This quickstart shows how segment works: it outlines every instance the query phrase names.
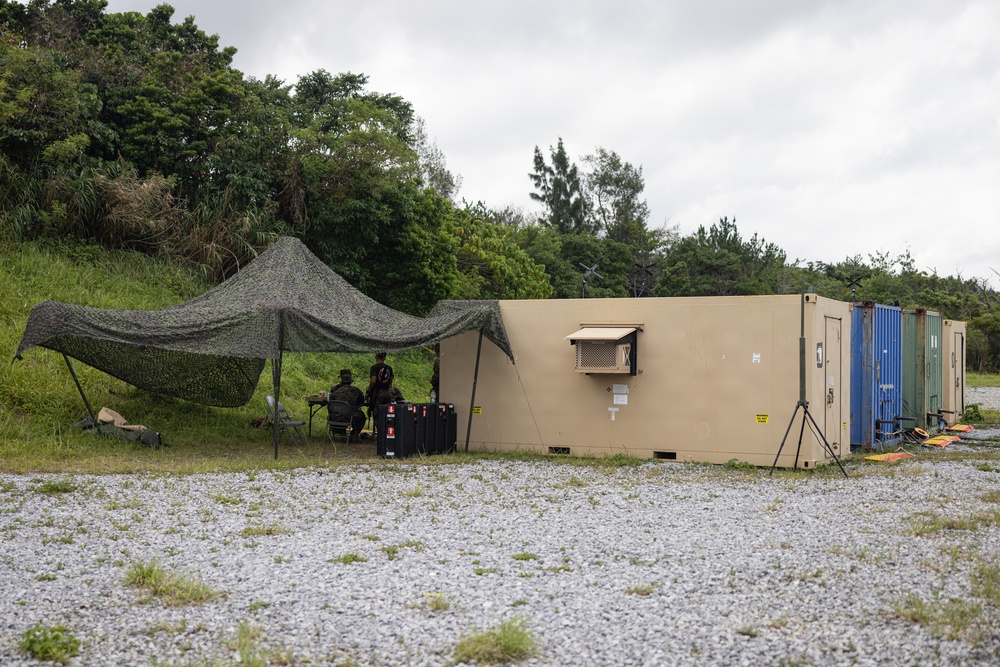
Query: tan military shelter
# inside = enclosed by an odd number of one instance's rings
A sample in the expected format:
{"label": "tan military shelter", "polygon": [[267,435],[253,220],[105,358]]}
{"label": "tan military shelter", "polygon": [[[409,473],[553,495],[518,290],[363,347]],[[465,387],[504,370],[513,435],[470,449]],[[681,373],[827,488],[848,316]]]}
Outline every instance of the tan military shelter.
{"label": "tan military shelter", "polygon": [[850,364],[850,304],[809,294],[773,296],[499,301],[499,309],[517,364],[493,346],[482,347],[474,404],[469,404],[479,339],[472,332],[441,341],[441,398],[456,405],[460,449],[468,432],[469,450],[522,451],[596,456],[620,454],[684,461],[723,463],[733,459],[765,467],[773,463],[787,429],[792,428],[777,465],[811,467],[834,460],[813,429],[803,425],[802,411],[792,420],[800,395],[800,330],[805,332],[805,390],[810,414],[837,457],[849,456]]}

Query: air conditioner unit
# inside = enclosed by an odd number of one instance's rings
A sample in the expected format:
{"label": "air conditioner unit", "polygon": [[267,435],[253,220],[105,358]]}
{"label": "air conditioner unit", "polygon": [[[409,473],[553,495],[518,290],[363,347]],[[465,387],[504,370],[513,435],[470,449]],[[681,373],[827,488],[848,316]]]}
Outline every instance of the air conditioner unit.
{"label": "air conditioner unit", "polygon": [[612,341],[577,341],[576,346],[576,371],[590,373],[631,373],[631,344],[625,344],[619,345]]}
{"label": "air conditioner unit", "polygon": [[587,326],[566,337],[576,348],[576,371],[589,374],[598,373],[636,375],[636,331],[642,330],[635,326]]}

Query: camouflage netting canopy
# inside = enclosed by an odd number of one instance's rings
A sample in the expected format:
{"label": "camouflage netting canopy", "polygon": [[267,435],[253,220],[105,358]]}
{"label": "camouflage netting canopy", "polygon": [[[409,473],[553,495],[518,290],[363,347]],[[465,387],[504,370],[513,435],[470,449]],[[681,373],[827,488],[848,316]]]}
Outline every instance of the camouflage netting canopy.
{"label": "camouflage netting canopy", "polygon": [[157,311],[102,309],[49,301],[33,306],[16,357],[36,345],[55,350],[143,389],[208,405],[230,407],[246,404],[252,397],[267,359],[280,361],[283,352],[309,352],[370,353],[381,350],[392,352],[431,344],[468,331],[479,331],[514,360],[497,302],[449,302],[447,308],[438,308],[427,318],[414,317],[391,309],[362,294],[312,254],[297,238],[283,237],[230,279],[191,301]]}

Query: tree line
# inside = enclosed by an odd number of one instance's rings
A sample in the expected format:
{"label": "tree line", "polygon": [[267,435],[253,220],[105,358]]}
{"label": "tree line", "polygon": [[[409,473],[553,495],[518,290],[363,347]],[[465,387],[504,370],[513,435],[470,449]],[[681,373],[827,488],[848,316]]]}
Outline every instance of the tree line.
{"label": "tree line", "polygon": [[540,212],[459,199],[461,177],[449,171],[445,158],[410,103],[397,95],[372,91],[364,74],[313,71],[290,84],[269,75],[260,81],[232,67],[234,51],[198,28],[192,16],[174,23],[174,8],[162,3],[147,13],[107,13],[105,0],[0,0],[0,235],[11,242],[65,238],[166,256],[194,264],[214,280],[225,279],[281,235],[297,235],[324,261],[364,293],[399,310],[422,316],[440,299],[581,298],[797,293],[804,284],[831,298],[926,308],[969,323],[969,367],[985,371],[1000,371],[1000,299],[982,278],[942,277],[916,269],[909,253],[859,255],[831,264],[790,260],[779,246],[755,235],[747,239],[728,216],[685,236],[673,225],[651,223],[642,169],[602,146],[574,161],[561,140],[526,157],[526,192]]}

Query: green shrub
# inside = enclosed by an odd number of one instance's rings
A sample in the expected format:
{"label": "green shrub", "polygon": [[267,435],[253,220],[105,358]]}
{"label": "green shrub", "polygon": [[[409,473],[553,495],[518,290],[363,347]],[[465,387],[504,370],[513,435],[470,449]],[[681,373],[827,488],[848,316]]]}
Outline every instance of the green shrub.
{"label": "green shrub", "polygon": [[25,632],[19,644],[21,649],[27,654],[36,659],[57,662],[61,664],[66,664],[74,657],[78,655],[81,643],[62,625],[50,626],[43,626],[40,622]]}
{"label": "green shrub", "polygon": [[725,462],[722,466],[726,469],[739,470],[756,470],[756,466],[748,462],[744,462],[734,457]]}

